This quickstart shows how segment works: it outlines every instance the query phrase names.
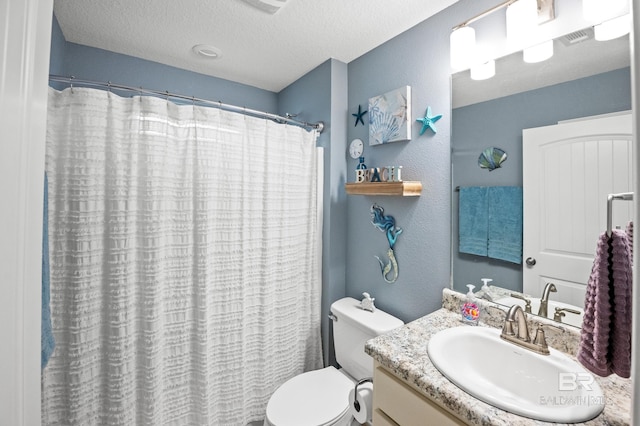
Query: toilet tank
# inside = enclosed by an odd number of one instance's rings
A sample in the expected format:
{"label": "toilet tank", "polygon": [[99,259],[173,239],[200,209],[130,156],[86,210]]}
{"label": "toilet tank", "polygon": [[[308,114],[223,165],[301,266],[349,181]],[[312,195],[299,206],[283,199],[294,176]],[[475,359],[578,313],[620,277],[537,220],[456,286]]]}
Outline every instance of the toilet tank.
{"label": "toilet tank", "polygon": [[336,318],[333,322],[333,335],[336,359],[345,372],[357,380],[373,376],[373,359],[364,352],[365,343],[372,338],[390,331],[404,324],[401,320],[376,308],[374,312],[366,311],[360,308],[360,301],[349,297],[338,300],[331,305],[331,312]]}

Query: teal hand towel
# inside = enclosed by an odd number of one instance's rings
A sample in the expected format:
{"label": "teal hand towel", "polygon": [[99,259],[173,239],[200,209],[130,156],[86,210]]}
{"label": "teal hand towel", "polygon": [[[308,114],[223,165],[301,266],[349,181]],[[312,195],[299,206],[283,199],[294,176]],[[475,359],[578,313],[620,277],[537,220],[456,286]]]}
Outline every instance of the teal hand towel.
{"label": "teal hand towel", "polygon": [[509,186],[498,186],[488,188],[488,257],[502,260],[518,264],[522,264],[523,224],[523,193],[521,187]]}
{"label": "teal hand towel", "polygon": [[459,197],[459,252],[483,256],[487,256],[488,252],[487,244],[488,238],[488,187],[461,187]]}

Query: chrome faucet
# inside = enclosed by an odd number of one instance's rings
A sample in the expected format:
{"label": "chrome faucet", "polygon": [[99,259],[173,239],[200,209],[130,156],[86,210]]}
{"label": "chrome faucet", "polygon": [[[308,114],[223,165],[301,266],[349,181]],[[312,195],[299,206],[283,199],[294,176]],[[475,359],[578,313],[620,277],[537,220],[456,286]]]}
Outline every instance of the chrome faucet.
{"label": "chrome faucet", "polygon": [[[543,330],[543,326],[554,327],[561,330],[559,327],[539,324],[537,329],[535,338],[532,343],[530,336],[526,319],[526,315],[521,306],[517,305],[513,305],[507,313],[500,337],[509,342],[543,355],[550,354]],[[517,320],[517,336],[513,328]]]}
{"label": "chrome faucet", "polygon": [[554,284],[549,282],[546,285],[543,291],[542,297],[540,301],[540,305],[538,315],[546,318],[548,314],[548,301],[550,292],[558,292]]}

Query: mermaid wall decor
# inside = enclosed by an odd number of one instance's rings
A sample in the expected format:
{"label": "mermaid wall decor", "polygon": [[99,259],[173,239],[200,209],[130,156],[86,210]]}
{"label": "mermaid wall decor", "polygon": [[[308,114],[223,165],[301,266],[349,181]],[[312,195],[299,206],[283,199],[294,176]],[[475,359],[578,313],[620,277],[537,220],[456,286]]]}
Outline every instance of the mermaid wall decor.
{"label": "mermaid wall decor", "polygon": [[[384,215],[384,209],[376,204],[374,203],[371,207],[370,211],[372,220],[371,223],[379,230],[385,233],[389,244],[389,249],[387,250],[388,262],[385,266],[384,262],[378,256],[374,256],[378,260],[384,280],[388,283],[393,283],[397,280],[399,273],[399,267],[394,252],[394,247],[398,237],[403,233],[403,229],[395,226],[395,219],[389,215]],[[391,278],[388,277],[392,273]]]}

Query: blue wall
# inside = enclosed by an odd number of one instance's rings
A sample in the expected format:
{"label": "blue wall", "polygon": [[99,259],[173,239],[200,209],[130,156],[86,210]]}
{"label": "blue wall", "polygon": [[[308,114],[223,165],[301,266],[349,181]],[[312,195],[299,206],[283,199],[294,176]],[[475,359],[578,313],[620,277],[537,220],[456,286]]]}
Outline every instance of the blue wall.
{"label": "blue wall", "polygon": [[346,170],[346,160],[344,155],[346,148],[347,65],[337,60],[329,60],[324,63],[279,93],[279,113],[283,114],[287,112],[298,113],[298,118],[308,122],[324,121],[325,127],[317,142],[324,149],[323,259],[322,331],[325,360],[331,365],[335,362],[333,349],[332,332],[327,315],[333,302],[345,296],[346,225],[345,220],[347,204],[346,197],[343,187]]}
{"label": "blue wall", "polygon": [[49,70],[50,74],[59,75],[64,75],[64,61],[66,54],[66,46],[67,44],[58,22],[54,15],[52,25],[52,33],[50,59],[50,68]]}
{"label": "blue wall", "polygon": [[[359,58],[349,63],[349,113],[356,112],[359,104],[366,108],[369,98],[406,85],[412,86],[412,118],[423,116],[428,105],[434,114],[444,114],[436,124],[437,134],[428,130],[420,136],[421,123],[414,121],[412,141],[365,147],[366,165],[370,166],[403,165],[403,180],[420,180],[424,188],[420,197],[394,197],[350,196],[348,200],[347,231],[347,295],[358,298],[366,291],[375,297],[377,306],[405,321],[411,321],[441,307],[443,288],[450,286],[451,187],[450,142],[451,110],[449,51],[449,36],[452,27],[494,5],[496,1],[480,0],[463,0]],[[397,225],[404,230],[396,243],[395,250],[400,272],[398,280],[393,284],[384,283],[375,255],[385,258],[388,245],[385,236],[370,224],[369,208],[374,203],[382,206],[387,214],[394,216]],[[368,126],[355,125],[351,120],[348,133],[348,141],[357,137],[368,141]],[[348,159],[348,180],[352,182],[356,161]]]}
{"label": "blue wall", "polygon": [[[555,124],[559,121],[631,109],[631,80],[629,67],[601,74],[476,104],[454,109],[452,113],[452,136],[453,142],[452,165],[453,186],[522,186],[522,129]],[[465,284],[474,283],[478,289],[481,284],[480,278],[486,277],[495,279],[492,284],[513,290],[522,291],[522,265],[471,255],[458,253],[458,198],[455,192],[452,201],[453,218],[452,223],[453,258],[452,263],[454,289],[466,292]],[[508,158],[502,167],[490,173],[476,166],[480,151],[491,146],[495,146],[507,151]]]}
{"label": "blue wall", "polygon": [[[307,121],[322,120],[328,126],[318,143],[325,148],[325,214],[323,244],[323,318],[327,315],[330,303],[345,295],[359,298],[366,291],[376,298],[376,305],[408,323],[441,307],[443,287],[450,287],[451,244],[451,108],[449,53],[449,35],[453,26],[495,5],[498,0],[461,0],[454,5],[348,64],[329,60],[278,94],[138,59],[68,43],[52,42],[52,68],[61,74],[176,92],[272,112],[300,114],[300,118]],[[436,124],[438,131],[435,135],[428,130],[419,136],[420,123],[413,121],[412,141],[365,148],[366,163],[370,166],[403,165],[403,179],[421,181],[424,189],[420,197],[395,197],[345,196],[344,182],[354,180],[355,161],[347,157],[347,143],[357,137],[368,141],[368,124],[355,126],[352,115],[360,105],[366,108],[368,99],[405,85],[412,86],[413,119],[424,114],[429,105],[434,114],[444,114]],[[373,203],[379,204],[404,230],[396,245],[396,254],[400,267],[400,276],[395,284],[384,283],[375,255],[385,257],[388,246],[385,236],[371,225],[369,209]],[[323,319],[325,353],[330,352],[330,335],[327,320]]]}

